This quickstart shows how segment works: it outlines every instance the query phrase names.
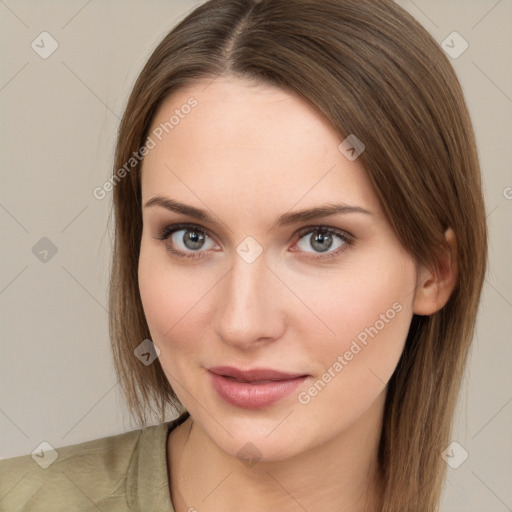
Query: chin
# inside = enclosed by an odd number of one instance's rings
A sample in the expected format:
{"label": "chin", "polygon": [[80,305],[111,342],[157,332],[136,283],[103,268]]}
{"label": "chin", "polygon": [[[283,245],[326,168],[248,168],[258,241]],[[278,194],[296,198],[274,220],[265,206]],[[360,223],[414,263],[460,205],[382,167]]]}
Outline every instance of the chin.
{"label": "chin", "polygon": [[[258,418],[253,412],[241,411],[234,417],[229,417],[226,413],[220,414],[214,413],[214,416],[223,418],[221,427],[209,417],[202,418],[207,422],[198,421],[202,423],[200,427],[217,447],[230,456],[238,458],[250,467],[256,462],[274,462],[286,460],[301,453],[309,448],[307,440],[301,432],[311,429],[299,428],[297,424],[291,425],[287,420],[281,421],[289,415],[290,409],[276,411],[272,414],[263,414]],[[246,463],[247,459],[251,463]]]}
{"label": "chin", "polygon": [[237,437],[229,443],[225,445],[219,445],[220,448],[229,455],[237,458],[242,462],[249,467],[257,463],[273,462],[277,462],[286,460],[301,453],[302,447],[297,444],[297,440],[289,438],[285,439],[281,436],[277,436],[273,439],[266,438],[258,435],[251,436],[248,434],[241,437]]}

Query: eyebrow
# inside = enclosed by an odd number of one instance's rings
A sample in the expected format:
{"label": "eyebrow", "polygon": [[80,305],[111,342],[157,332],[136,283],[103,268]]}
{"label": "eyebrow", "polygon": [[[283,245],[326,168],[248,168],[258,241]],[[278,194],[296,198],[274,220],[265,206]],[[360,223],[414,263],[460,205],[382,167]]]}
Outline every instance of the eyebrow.
{"label": "eyebrow", "polygon": [[[362,214],[373,215],[373,213],[361,207],[344,204],[327,204],[321,206],[282,214],[276,221],[272,229],[280,227],[313,220],[320,218],[339,214],[358,213]],[[144,207],[159,206],[173,212],[189,216],[201,221],[213,224],[217,223],[216,219],[206,211],[189,205],[184,204],[172,199],[160,196],[156,196],[145,203]]]}

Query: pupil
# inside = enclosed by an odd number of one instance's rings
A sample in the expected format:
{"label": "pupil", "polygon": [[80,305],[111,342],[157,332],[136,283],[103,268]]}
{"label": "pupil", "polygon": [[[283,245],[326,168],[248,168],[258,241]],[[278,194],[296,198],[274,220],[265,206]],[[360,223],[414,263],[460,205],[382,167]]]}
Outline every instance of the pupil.
{"label": "pupil", "polygon": [[194,231],[187,231],[184,240],[185,245],[190,249],[200,249],[203,244],[205,238],[204,235],[198,233]]}
{"label": "pupil", "polygon": [[[331,236],[327,234],[320,233],[313,237],[313,241],[312,244],[315,248],[321,252],[325,252],[326,251],[331,247],[332,243],[332,238]],[[325,245],[321,245],[326,242],[328,243]]]}

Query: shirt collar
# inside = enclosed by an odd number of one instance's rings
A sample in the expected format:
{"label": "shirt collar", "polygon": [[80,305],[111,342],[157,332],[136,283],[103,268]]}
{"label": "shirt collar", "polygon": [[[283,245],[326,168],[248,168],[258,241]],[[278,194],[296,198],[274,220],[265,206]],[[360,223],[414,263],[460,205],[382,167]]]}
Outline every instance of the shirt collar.
{"label": "shirt collar", "polygon": [[170,432],[189,417],[189,413],[185,411],[176,419],[160,424],[142,428],[137,447],[134,451],[127,474],[126,485],[127,499],[130,509],[139,512],[150,511],[154,512],[175,512],[171,500],[169,485],[169,477],[167,461],[167,439]]}

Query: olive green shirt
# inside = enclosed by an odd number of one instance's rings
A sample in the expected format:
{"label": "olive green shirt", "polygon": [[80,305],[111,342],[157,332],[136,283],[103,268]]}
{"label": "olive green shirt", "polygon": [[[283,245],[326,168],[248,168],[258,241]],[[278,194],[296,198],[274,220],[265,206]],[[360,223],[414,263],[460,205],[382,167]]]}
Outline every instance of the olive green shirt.
{"label": "olive green shirt", "polygon": [[[167,462],[167,438],[170,431],[187,419],[189,413],[185,412],[176,420],[112,436],[55,449],[58,457],[45,469],[36,462],[38,454],[0,460],[0,512],[86,512],[120,512],[129,511],[152,512],[174,512],[170,495]],[[49,452],[44,451],[39,456],[46,457]]]}

